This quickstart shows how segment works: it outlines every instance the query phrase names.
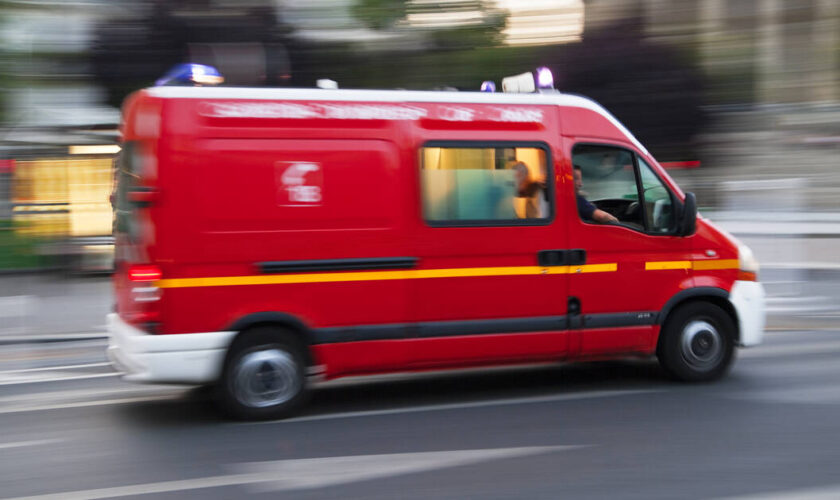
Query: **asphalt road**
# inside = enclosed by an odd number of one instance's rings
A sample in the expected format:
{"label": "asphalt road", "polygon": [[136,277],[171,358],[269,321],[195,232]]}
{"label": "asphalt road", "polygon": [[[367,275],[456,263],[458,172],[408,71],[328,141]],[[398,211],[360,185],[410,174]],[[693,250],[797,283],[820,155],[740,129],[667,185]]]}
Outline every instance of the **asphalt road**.
{"label": "asphalt road", "polygon": [[105,364],[100,341],[5,346],[0,357],[0,498],[235,498],[250,494],[256,498],[490,499],[583,498],[725,498],[755,495],[761,498],[840,498],[840,384],[840,329],[815,331],[769,331],[765,345],[743,351],[728,378],[710,385],[684,385],[668,381],[654,363],[638,361],[582,364],[450,374],[337,381],[321,386],[302,415],[291,420],[263,423],[227,422],[216,413],[205,392],[178,387],[138,386],[121,382]]}

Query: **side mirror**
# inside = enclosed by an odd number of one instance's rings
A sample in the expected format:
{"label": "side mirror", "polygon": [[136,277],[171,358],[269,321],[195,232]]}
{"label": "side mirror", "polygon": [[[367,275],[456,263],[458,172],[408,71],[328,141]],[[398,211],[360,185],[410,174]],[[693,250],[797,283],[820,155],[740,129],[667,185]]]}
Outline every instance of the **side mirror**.
{"label": "side mirror", "polygon": [[679,234],[683,236],[689,236],[695,233],[696,229],[697,209],[696,197],[694,193],[690,192],[687,192],[684,200],[679,229]]}

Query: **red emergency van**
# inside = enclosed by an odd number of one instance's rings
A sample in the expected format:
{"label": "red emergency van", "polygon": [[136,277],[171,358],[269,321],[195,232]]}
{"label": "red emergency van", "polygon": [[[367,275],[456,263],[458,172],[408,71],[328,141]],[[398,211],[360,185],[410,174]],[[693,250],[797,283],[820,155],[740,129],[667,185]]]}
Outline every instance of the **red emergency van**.
{"label": "red emergency van", "polygon": [[274,418],[287,415],[303,402],[314,376],[330,379],[344,376],[509,364],[612,358],[629,355],[656,356],[667,372],[684,381],[717,379],[730,367],[735,347],[760,343],[764,324],[764,294],[751,251],[698,214],[694,195],[682,192],[644,147],[610,114],[592,100],[556,92],[530,94],[202,87],[157,87],[136,92],[125,102],[115,196],[116,312],[110,315],[110,357],[127,381],[213,385],[223,406],[240,418]]}

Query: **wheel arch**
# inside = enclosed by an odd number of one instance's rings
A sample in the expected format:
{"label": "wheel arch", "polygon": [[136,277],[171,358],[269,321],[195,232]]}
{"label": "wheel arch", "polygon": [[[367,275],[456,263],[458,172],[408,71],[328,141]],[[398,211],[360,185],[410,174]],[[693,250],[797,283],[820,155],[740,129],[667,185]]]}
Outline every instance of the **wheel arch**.
{"label": "wheel arch", "polygon": [[719,307],[729,315],[733,322],[735,329],[735,339],[736,343],[740,341],[740,326],[737,313],[734,306],[729,298],[729,292],[724,289],[713,287],[697,287],[680,291],[668,300],[661,310],[657,319],[657,324],[663,326],[673,311],[682,306],[688,303],[697,302],[706,302],[711,303]]}
{"label": "wheel arch", "polygon": [[247,337],[249,331],[259,327],[273,327],[281,329],[296,338],[304,349],[306,364],[311,367],[317,363],[311,348],[311,340],[310,329],[306,323],[296,316],[287,313],[271,311],[260,311],[262,312],[251,313],[236,320],[226,330],[237,332],[228,347],[228,355],[236,345]]}

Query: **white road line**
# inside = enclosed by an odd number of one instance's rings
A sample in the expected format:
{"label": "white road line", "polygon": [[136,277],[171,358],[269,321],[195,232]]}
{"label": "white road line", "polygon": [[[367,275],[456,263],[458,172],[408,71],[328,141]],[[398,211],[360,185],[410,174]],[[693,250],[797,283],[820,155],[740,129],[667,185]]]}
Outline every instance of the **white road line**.
{"label": "white road line", "polygon": [[26,373],[44,371],[58,371],[74,369],[108,366],[112,364],[108,362],[102,362],[98,363],[93,363],[72,365],[68,365],[48,367],[30,368],[26,369],[10,370],[0,371],[0,376],[7,374]]}
{"label": "white road line", "polygon": [[835,405],[840,404],[840,387],[832,383],[832,384],[799,386],[780,389],[754,390],[739,394],[732,394],[726,395],[726,398],[753,401],[793,404]]}
{"label": "white road line", "polygon": [[749,367],[750,373],[755,373],[769,377],[781,377],[788,378],[806,376],[811,376],[819,374],[833,378],[840,376],[840,359],[833,358],[831,359],[823,359],[811,360],[806,363],[801,360],[797,359],[793,361],[781,362],[776,362],[764,364],[754,364]]}
{"label": "white road line", "polygon": [[813,488],[783,491],[767,492],[758,494],[729,497],[722,500],[835,500],[840,498],[840,485],[821,488]]}
{"label": "white road line", "polygon": [[664,392],[664,389],[651,389],[649,390],[630,390],[596,391],[546,396],[502,399],[461,403],[415,406],[411,407],[326,414],[270,421],[247,423],[238,423],[232,425],[257,425],[294,423],[312,421],[387,415],[422,412],[509,405],[526,404],[533,404],[551,402],[579,400]]}
{"label": "white road line", "polygon": [[53,382],[79,380],[100,378],[115,377],[122,375],[118,372],[114,373],[106,373],[82,375],[56,376],[48,376],[51,374],[45,374],[41,377],[30,374],[18,376],[12,375],[6,375],[0,376],[0,386],[9,385],[14,385]]}
{"label": "white road line", "polygon": [[155,393],[158,396],[161,391],[165,391],[172,395],[177,394],[182,396],[187,388],[183,386],[129,386],[114,388],[87,389],[30,393],[7,396],[0,397],[0,403],[20,403],[29,402],[77,399],[92,397],[110,396],[126,394],[131,394],[138,397],[138,393],[143,394]]}
{"label": "white road line", "polygon": [[764,358],[790,356],[795,356],[809,354],[820,354],[833,353],[840,350],[840,340],[828,340],[830,341],[811,342],[803,343],[796,345],[787,344],[758,346],[740,350],[737,357],[746,358]]}
{"label": "white road line", "polygon": [[0,414],[7,414],[31,412],[74,408],[100,406],[123,404],[138,402],[171,400],[178,399],[181,395],[158,395],[156,396],[145,396],[130,398],[114,399],[94,401],[89,401],[68,403],[49,405],[40,405],[6,408],[0,408]]}
{"label": "white road line", "polygon": [[50,444],[66,441],[66,439],[43,439],[41,440],[36,440],[26,441],[7,443],[0,443],[0,449],[4,449],[17,448]]}
{"label": "white road line", "polygon": [[329,457],[306,459],[296,459],[244,464],[234,464],[233,468],[245,470],[249,472],[190,479],[147,483],[13,498],[7,500],[71,500],[80,499],[91,500],[242,485],[259,485],[261,491],[309,490],[342,484],[474,464],[488,461],[544,454],[581,448],[588,445],[561,445],[477,450],[463,450]]}

